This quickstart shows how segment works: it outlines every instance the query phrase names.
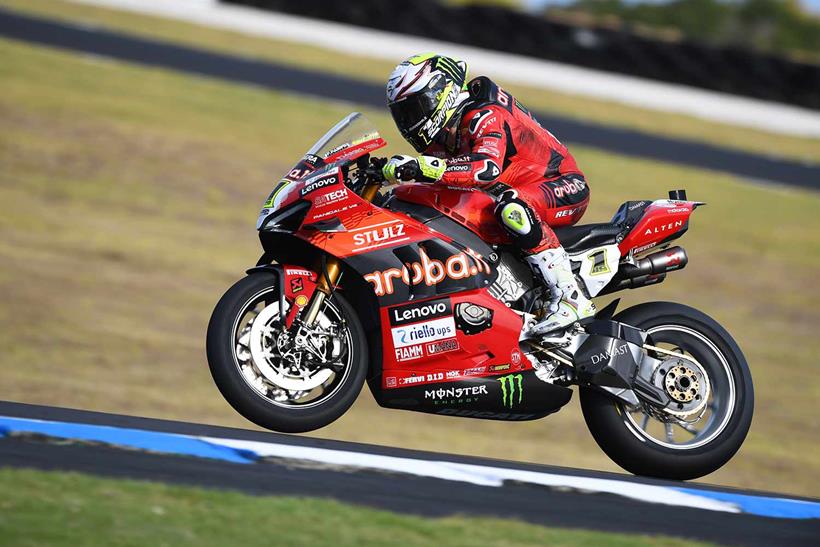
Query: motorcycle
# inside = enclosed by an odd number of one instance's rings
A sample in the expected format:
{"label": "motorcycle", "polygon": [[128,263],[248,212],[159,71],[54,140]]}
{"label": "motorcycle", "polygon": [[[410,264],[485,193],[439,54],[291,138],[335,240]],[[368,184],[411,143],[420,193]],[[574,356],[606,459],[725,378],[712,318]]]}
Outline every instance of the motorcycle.
{"label": "motorcycle", "polygon": [[[652,301],[616,313],[616,299],[591,318],[561,332],[533,338],[526,328],[538,319],[547,294],[493,217],[494,198],[480,190],[436,184],[405,183],[388,189],[380,169],[386,160],[370,155],[387,143],[360,113],[351,113],[324,135],[273,189],[259,214],[257,225],[263,253],[255,266],[225,293],[214,310],[207,331],[207,356],[213,379],[226,400],[246,418],[264,428],[293,433],[312,431],[332,423],[349,409],[366,383],[380,406],[457,417],[513,421],[537,420],[557,411],[570,401],[573,386],[578,386],[584,419],[600,448],[624,469],[635,474],[674,479],[694,479],[724,466],[742,444],[751,424],[754,397],[750,372],[742,352],[728,332],[709,316],[686,305]],[[691,212],[704,203],[688,201],[683,190],[675,190],[668,199],[629,201],[620,206],[610,222],[554,228],[569,255],[581,287],[592,297],[654,285],[688,264],[684,248],[670,245],[687,231]]]}

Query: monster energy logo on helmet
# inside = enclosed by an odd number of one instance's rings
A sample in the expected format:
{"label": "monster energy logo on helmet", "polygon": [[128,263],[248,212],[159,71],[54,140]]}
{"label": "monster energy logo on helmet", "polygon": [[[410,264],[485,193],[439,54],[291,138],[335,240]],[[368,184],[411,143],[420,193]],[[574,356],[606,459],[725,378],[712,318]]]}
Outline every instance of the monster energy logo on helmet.
{"label": "monster energy logo on helmet", "polygon": [[[510,374],[497,379],[501,384],[501,386],[503,399],[502,400],[503,405],[511,409],[515,404],[520,404],[523,399],[523,388],[522,384],[523,376],[522,374]],[[515,400],[517,394],[517,403]]]}
{"label": "monster energy logo on helmet", "polygon": [[390,76],[387,85],[388,104],[398,128],[404,137],[418,152],[423,152],[451,122],[465,102],[461,96],[464,91],[467,73],[466,64],[451,58],[432,54],[422,54],[410,58],[398,65]]}

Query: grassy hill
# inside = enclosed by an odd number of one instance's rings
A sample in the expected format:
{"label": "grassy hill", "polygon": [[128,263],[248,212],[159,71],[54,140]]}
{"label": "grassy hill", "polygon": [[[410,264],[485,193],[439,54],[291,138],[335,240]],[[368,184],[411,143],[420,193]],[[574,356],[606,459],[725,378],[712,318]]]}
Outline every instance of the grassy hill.
{"label": "grassy hill", "polygon": [[[258,256],[254,219],[272,184],[323,131],[356,106],[302,98],[0,40],[0,295],[0,398],[12,400],[237,426],[249,426],[222,399],[210,379],[204,357],[204,332],[212,307],[222,293]],[[627,300],[667,299],[684,301],[713,315],[734,334],[750,362],[757,390],[757,412],[748,441],[733,461],[706,481],[817,496],[820,463],[814,453],[819,426],[813,411],[820,391],[815,369],[820,298],[816,277],[820,263],[820,197],[816,193],[750,184],[721,174],[616,156],[592,149],[572,147],[592,184],[593,202],[585,220],[604,221],[626,199],[665,197],[667,188],[688,188],[690,197],[710,203],[695,213],[690,231],[682,242],[690,253],[691,265],[659,287],[629,293]],[[349,414],[316,436],[580,467],[616,470],[589,437],[576,402],[548,420],[519,424],[461,420],[379,409],[365,391]],[[405,150],[386,112],[368,112],[392,145],[388,152]]]}

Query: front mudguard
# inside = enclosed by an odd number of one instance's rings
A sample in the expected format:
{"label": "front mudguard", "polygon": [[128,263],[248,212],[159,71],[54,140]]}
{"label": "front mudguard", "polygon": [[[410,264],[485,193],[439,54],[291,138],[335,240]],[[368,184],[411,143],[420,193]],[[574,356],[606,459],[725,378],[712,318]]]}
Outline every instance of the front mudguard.
{"label": "front mudguard", "polygon": [[[316,289],[318,277],[317,273],[302,267],[284,264],[266,264],[262,263],[245,271],[249,275],[272,274],[277,277],[280,310],[287,307],[288,311],[285,320],[285,325],[289,328],[303,307],[307,305]],[[266,257],[263,255],[260,262]]]}

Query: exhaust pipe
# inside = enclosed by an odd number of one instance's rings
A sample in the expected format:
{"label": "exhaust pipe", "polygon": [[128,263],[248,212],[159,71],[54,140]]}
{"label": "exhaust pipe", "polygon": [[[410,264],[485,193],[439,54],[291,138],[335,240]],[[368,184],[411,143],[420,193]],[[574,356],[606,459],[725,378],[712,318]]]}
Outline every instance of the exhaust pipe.
{"label": "exhaust pipe", "polygon": [[630,264],[621,265],[617,274],[607,286],[600,292],[598,296],[626,289],[633,289],[661,283],[665,278],[667,273],[685,268],[688,261],[688,256],[682,247],[677,246],[651,254]]}
{"label": "exhaust pipe", "polygon": [[632,278],[640,276],[662,274],[682,269],[688,264],[688,257],[684,249],[680,246],[676,246],[671,248],[651,254],[641,259],[636,260],[634,264],[624,264],[619,270],[619,274],[623,274],[625,277]]}

